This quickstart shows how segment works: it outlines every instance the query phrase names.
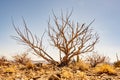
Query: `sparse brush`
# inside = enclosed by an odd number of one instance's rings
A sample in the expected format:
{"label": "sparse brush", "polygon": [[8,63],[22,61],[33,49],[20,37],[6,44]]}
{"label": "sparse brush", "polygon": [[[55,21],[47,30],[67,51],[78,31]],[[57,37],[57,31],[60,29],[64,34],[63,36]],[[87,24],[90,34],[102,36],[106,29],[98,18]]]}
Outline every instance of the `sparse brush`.
{"label": "sparse brush", "polygon": [[61,77],[64,78],[68,79],[73,78],[73,73],[72,73],[70,68],[64,67],[63,69],[62,67],[61,73]]}
{"label": "sparse brush", "polygon": [[114,66],[116,67],[120,67],[120,61],[116,61],[115,63],[114,61]]}
{"label": "sparse brush", "polygon": [[110,59],[106,57],[99,54],[95,52],[96,53],[91,54],[93,55],[87,56],[86,61],[92,66],[90,67],[95,67],[97,65],[101,63],[107,63],[109,60]]}
{"label": "sparse brush", "polygon": [[100,65],[95,67],[95,73],[100,74],[107,73],[105,74],[112,75],[116,75],[116,71],[114,67],[114,66],[107,64],[102,64]]}
{"label": "sparse brush", "polygon": [[77,71],[75,74],[75,76],[79,78],[79,80],[88,80],[88,79],[85,72]]}
{"label": "sparse brush", "polygon": [[13,65],[9,67],[3,69],[4,73],[12,73],[16,72],[16,66]]}
{"label": "sparse brush", "polygon": [[6,57],[5,56],[1,56],[0,59],[0,65],[7,66],[11,63],[6,59]]}
{"label": "sparse brush", "polygon": [[24,53],[20,55],[13,56],[15,62],[21,64],[25,65],[27,62],[31,61],[30,57],[29,59],[28,57],[28,53]]}
{"label": "sparse brush", "polygon": [[29,60],[26,64],[26,68],[29,69],[34,69],[35,65],[30,61]]}
{"label": "sparse brush", "polygon": [[120,61],[118,55],[116,53],[116,57],[117,61],[115,62],[114,63],[115,68],[116,67],[120,67]]}
{"label": "sparse brush", "polygon": [[6,57],[5,56],[1,56],[0,61],[7,61]]}
{"label": "sparse brush", "polygon": [[90,65],[86,63],[84,62],[86,61],[80,60],[74,63],[75,64],[70,64],[69,67],[75,70],[79,70],[84,71],[89,69]]}

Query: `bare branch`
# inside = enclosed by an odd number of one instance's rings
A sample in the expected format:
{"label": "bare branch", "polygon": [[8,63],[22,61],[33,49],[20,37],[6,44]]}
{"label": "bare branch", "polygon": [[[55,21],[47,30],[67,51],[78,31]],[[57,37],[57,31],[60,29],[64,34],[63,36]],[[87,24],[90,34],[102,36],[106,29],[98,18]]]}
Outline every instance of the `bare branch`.
{"label": "bare branch", "polygon": [[41,57],[47,61],[51,63],[56,61],[43,49],[42,40],[45,33],[43,34],[40,40],[38,38],[35,34],[35,37],[27,27],[25,20],[23,18],[24,26],[24,35],[23,33],[20,29],[15,27],[14,22],[13,24],[14,28],[18,35],[18,38],[17,36],[13,36],[15,40],[17,40],[23,43],[32,49],[35,53],[37,55]]}

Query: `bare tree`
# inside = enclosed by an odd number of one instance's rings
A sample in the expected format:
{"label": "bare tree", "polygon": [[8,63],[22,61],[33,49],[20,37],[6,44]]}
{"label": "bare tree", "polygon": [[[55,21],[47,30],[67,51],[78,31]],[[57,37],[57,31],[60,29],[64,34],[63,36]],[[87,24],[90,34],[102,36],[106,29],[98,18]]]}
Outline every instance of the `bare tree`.
{"label": "bare tree", "polygon": [[[70,20],[70,15],[71,17],[72,11],[70,14],[68,13],[64,16],[62,11],[61,15],[60,20],[54,13],[53,11],[54,21],[55,25],[53,27],[51,24],[50,19],[48,22],[48,36],[49,36],[51,40],[51,44],[58,49],[60,53],[60,66],[64,66],[67,65],[74,56],[79,56],[77,55],[93,51],[94,49],[95,44],[98,42],[99,38],[100,37],[96,34],[98,33],[93,33],[93,29],[89,27],[93,22],[93,21],[88,25],[87,26],[84,24],[81,25],[78,23],[75,24],[74,22]],[[23,18],[23,20],[25,29],[24,32],[23,32],[13,24],[14,27],[16,32],[17,32],[18,36],[14,36],[14,40],[15,39],[23,43],[29,47],[35,52],[33,53],[41,57],[47,61],[53,64],[54,63],[56,63],[56,61],[45,51],[43,47],[42,41],[43,35],[40,40],[37,36],[32,34],[30,30],[28,29],[26,24],[24,20]],[[65,56],[61,56],[62,54]]]}
{"label": "bare tree", "polygon": [[[72,57],[77,56],[77,55],[93,51],[94,49],[95,44],[98,42],[99,38],[100,37],[96,34],[98,33],[93,33],[93,29],[89,27],[91,26],[90,25],[95,21],[93,21],[88,25],[83,24],[81,25],[78,23],[75,24],[74,22],[70,20],[70,19],[72,12],[70,13],[65,14],[67,15],[63,15],[63,13],[61,13],[61,17],[60,18],[55,15],[53,11],[54,21],[55,25],[51,25],[51,23],[49,20],[48,25],[48,34],[51,40],[51,44],[55,47],[57,47],[60,52],[60,66],[63,66],[68,64]],[[64,54],[63,58],[62,56],[61,58],[61,54]]]}

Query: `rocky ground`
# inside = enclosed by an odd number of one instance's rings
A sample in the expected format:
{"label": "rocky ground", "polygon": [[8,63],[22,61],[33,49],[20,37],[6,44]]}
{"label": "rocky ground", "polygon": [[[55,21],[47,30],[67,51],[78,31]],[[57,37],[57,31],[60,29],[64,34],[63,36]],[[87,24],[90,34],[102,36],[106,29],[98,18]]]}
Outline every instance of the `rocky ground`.
{"label": "rocky ground", "polygon": [[89,64],[86,64],[82,62],[72,63],[68,66],[62,67],[58,67],[53,65],[47,64],[42,64],[40,63],[34,64],[30,62],[26,63],[25,65],[17,63],[11,62],[7,62],[1,65],[0,66],[0,80],[120,80],[120,68],[115,68],[114,66],[107,64],[102,64],[98,65],[95,67],[90,67]]}

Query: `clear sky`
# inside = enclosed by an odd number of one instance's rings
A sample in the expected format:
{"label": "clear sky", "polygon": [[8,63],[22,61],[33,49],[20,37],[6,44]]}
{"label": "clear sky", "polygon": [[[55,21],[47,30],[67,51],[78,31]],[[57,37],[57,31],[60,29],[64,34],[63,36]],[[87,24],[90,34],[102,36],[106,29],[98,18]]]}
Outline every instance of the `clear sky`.
{"label": "clear sky", "polygon": [[21,45],[20,45],[14,40],[9,36],[13,35],[17,35],[16,34],[12,25],[11,17],[13,18],[16,26],[23,27],[22,16],[24,17],[26,21],[28,26],[31,30],[31,31],[39,36],[43,33],[46,28],[47,30],[47,22],[49,18],[50,15],[52,15],[52,9],[58,16],[60,13],[61,9],[65,12],[66,10],[70,11],[73,9],[72,19],[81,23],[87,23],[89,24],[94,18],[95,20],[91,27],[93,27],[95,31],[97,31],[100,37],[100,41],[96,46],[95,50],[99,52],[97,53],[103,54],[110,57],[112,59],[110,60],[115,60],[116,56],[115,58],[116,53],[120,56],[120,36],[119,38],[120,32],[120,0],[0,0],[0,55],[3,55],[9,57],[21,52],[22,51],[24,47]]}

